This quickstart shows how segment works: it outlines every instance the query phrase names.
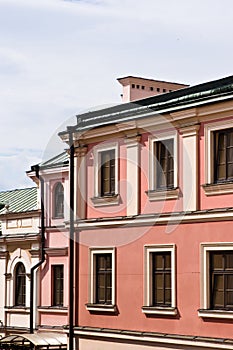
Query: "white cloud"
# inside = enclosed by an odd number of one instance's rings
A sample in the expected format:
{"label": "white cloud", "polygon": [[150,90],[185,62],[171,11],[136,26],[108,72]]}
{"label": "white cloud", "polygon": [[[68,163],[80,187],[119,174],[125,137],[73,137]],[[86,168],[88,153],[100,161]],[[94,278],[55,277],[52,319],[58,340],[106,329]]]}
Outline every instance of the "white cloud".
{"label": "white cloud", "polygon": [[[57,127],[84,108],[120,101],[121,86],[114,80],[118,77],[126,75],[135,75],[194,84],[232,74],[233,53],[230,46],[233,23],[231,19],[233,4],[230,0],[217,1],[213,0],[197,1],[177,0],[146,0],[142,1],[128,0],[121,1],[117,0],[0,0],[0,122],[1,152],[8,153],[15,149],[24,149],[24,155],[31,154],[29,149],[41,149],[41,154],[56,132]],[[17,181],[26,169],[24,161],[16,164],[18,170],[12,171],[17,187]],[[7,162],[16,162],[15,158],[10,157]],[[7,158],[1,158],[3,164]],[[1,174],[5,174],[3,165]]]}

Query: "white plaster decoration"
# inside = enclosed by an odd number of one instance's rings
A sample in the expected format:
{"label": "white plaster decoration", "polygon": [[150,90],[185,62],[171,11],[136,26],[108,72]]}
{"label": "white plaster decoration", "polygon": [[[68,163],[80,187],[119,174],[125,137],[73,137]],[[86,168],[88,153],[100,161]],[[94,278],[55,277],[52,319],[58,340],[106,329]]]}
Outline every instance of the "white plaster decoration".
{"label": "white plaster decoration", "polygon": [[[177,314],[176,301],[176,272],[175,257],[175,253],[176,249],[175,244],[163,244],[161,245],[146,245],[144,248],[144,303],[145,307],[142,307],[142,312],[146,314],[161,314],[174,316]],[[171,307],[153,307],[152,304],[152,254],[158,252],[170,252],[171,254]]]}
{"label": "white plaster decoration", "polygon": [[130,135],[125,139],[127,154],[126,158],[127,160],[127,207],[126,205],[127,211],[127,216],[131,216],[139,214],[139,180],[140,160],[139,151],[140,147],[140,143],[141,135],[134,135],[132,136]]}
{"label": "white plaster decoration", "polygon": [[86,161],[87,147],[83,146],[82,147],[76,148],[75,151],[75,163],[74,170],[75,182],[74,180],[75,186],[75,207],[74,209],[77,216],[77,219],[84,219],[86,216],[87,194],[87,176]]}
{"label": "white plaster decoration", "polygon": [[180,131],[182,135],[183,139],[183,192],[183,211],[194,211],[198,209],[198,133],[200,125],[197,125],[193,125],[181,128]]}

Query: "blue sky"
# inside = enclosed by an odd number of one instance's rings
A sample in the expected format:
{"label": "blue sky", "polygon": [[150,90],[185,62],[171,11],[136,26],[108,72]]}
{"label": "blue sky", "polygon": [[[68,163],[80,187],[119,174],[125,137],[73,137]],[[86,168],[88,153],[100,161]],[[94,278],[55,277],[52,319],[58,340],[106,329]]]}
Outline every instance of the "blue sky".
{"label": "blue sky", "polygon": [[61,0],[0,0],[0,118],[1,122],[0,135],[1,139],[0,158],[0,190],[10,189],[33,185],[24,173],[32,165],[47,157],[48,153],[60,152],[64,147],[56,136],[57,130],[63,129],[65,125],[73,123],[75,114],[90,107],[113,103],[120,103],[121,86],[115,79],[126,75],[133,75],[157,79],[181,82],[193,85],[233,74],[232,68],[233,56],[232,43],[233,23],[232,19],[233,5],[232,0],[197,0],[193,1],[181,0]]}

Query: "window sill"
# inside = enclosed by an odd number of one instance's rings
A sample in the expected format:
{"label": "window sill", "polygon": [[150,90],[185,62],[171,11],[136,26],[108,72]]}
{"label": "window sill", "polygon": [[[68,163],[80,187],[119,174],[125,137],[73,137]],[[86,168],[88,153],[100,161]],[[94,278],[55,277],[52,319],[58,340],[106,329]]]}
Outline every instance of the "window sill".
{"label": "window sill", "polygon": [[150,190],[146,191],[146,195],[147,194],[150,201],[158,201],[165,200],[178,199],[179,197],[179,189],[177,186],[177,188],[161,190]]}
{"label": "window sill", "polygon": [[225,183],[207,184],[202,185],[202,187],[204,191],[206,196],[220,195],[223,194],[232,194],[233,192],[233,182],[225,182]]}
{"label": "window sill", "polygon": [[66,313],[66,314],[68,313],[68,309],[67,307],[59,306],[40,306],[42,307],[38,307],[38,312],[47,313]]}
{"label": "window sill", "polygon": [[120,199],[119,193],[115,195],[105,196],[99,197],[95,197],[91,198],[92,204],[93,202],[94,207],[108,206],[115,205],[119,205]]}
{"label": "window sill", "polygon": [[199,309],[198,311],[198,315],[199,317],[208,318],[220,318],[229,319],[233,319],[233,311],[221,310],[215,310]]}
{"label": "window sill", "polygon": [[5,311],[9,313],[30,313],[30,309],[29,307],[19,306],[5,306]]}
{"label": "window sill", "polygon": [[98,304],[94,304],[88,303],[87,305],[86,303],[86,308],[88,311],[101,312],[110,312],[114,313],[118,310],[117,309],[116,305],[112,305]]}
{"label": "window sill", "polygon": [[147,306],[143,306],[142,309],[142,313],[146,314],[165,315],[172,316],[176,316],[177,314],[177,308],[175,307],[159,307]]}

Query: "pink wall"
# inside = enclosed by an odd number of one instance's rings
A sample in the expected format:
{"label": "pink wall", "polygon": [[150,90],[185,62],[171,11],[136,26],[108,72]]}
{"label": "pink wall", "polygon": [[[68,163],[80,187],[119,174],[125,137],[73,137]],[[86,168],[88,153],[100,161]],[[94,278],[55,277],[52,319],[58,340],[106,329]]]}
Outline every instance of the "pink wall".
{"label": "pink wall", "polygon": [[[199,141],[200,151],[199,149],[200,157],[200,181],[199,185],[200,191],[200,209],[222,208],[227,207],[232,207],[233,198],[233,194],[225,194],[206,196],[206,195],[202,187],[202,185],[206,183],[205,174],[205,143],[204,128],[206,124],[211,124],[211,121],[207,123],[201,123],[201,125],[199,133]],[[225,121],[226,121],[233,118],[231,117],[228,118],[224,118],[216,120],[214,120],[214,122],[221,121],[223,126]]]}
{"label": "pink wall", "polygon": [[[165,226],[156,226],[149,229],[144,227],[145,233],[136,240],[128,244],[116,247],[116,297],[119,314],[107,314],[101,313],[92,314],[86,310],[85,305],[88,300],[88,247],[84,245],[80,247],[80,285],[79,312],[79,325],[83,326],[104,327],[109,328],[159,332],[166,333],[181,334],[230,338],[232,335],[232,321],[216,319],[203,319],[198,316],[198,310],[200,307],[200,243],[207,242],[232,242],[231,222],[222,222],[214,223],[207,223],[185,224],[179,224],[171,234],[165,234]],[[161,316],[155,315],[147,316],[140,311],[143,304],[144,274],[144,245],[153,244],[169,244],[167,243],[176,244],[177,286],[177,298],[178,316]],[[134,232],[136,238],[139,228],[121,228],[126,237]],[[115,240],[115,229],[111,228],[108,233],[113,243]],[[101,235],[101,230],[95,230],[95,235]],[[102,240],[102,245],[105,246],[106,242]],[[84,232],[80,235],[85,235],[89,232]]]}

